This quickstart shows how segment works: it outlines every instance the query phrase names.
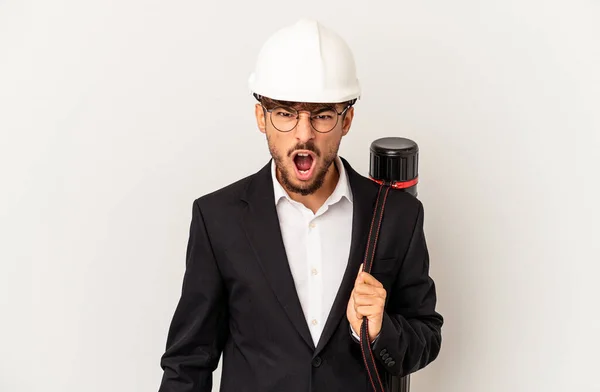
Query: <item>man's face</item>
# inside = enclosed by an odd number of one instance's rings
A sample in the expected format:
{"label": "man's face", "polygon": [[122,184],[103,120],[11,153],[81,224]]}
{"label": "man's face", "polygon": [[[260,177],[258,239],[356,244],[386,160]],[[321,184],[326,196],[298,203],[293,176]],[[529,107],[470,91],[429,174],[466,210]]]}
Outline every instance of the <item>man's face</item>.
{"label": "man's face", "polygon": [[[289,192],[295,193],[306,196],[314,193],[323,185],[326,175],[337,155],[342,137],[348,133],[353,116],[353,108],[349,109],[344,116],[339,116],[337,123],[331,131],[326,133],[317,132],[311,124],[309,112],[300,111],[298,124],[290,132],[282,132],[274,127],[271,117],[274,113],[265,112],[263,105],[257,104],[255,112],[259,129],[266,134],[269,149],[279,172],[279,178],[284,188]],[[320,109],[314,104],[309,105],[313,113],[317,113]],[[339,114],[345,107],[339,104],[334,106]],[[293,105],[297,110],[302,110],[301,105]],[[321,105],[324,107],[333,105]]]}

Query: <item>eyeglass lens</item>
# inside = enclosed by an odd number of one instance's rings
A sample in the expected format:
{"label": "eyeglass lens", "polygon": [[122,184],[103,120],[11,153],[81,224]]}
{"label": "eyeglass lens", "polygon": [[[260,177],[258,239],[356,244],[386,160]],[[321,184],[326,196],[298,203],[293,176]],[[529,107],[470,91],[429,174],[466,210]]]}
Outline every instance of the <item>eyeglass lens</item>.
{"label": "eyeglass lens", "polygon": [[[285,132],[291,131],[297,124],[299,120],[299,113],[294,109],[283,107],[276,107],[270,111],[271,113],[271,120],[274,127],[280,131]],[[322,133],[328,132],[334,129],[338,120],[338,114],[333,108],[324,108],[310,114],[310,121],[315,130]]]}

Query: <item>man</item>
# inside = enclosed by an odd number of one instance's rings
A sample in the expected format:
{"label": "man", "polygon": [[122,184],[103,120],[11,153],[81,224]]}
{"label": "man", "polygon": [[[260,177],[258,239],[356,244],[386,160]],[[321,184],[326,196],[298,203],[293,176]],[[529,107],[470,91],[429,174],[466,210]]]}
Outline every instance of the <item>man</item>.
{"label": "man", "polygon": [[369,391],[370,386],[358,335],[364,315],[368,319],[370,344],[383,382],[390,386],[392,376],[399,377],[419,370],[435,359],[440,351],[442,318],[435,310],[436,298],[434,283],[428,275],[429,261],[423,230],[423,209],[421,203],[408,193],[392,190],[389,194],[371,274],[361,272],[367,238],[379,185],[355,172],[346,160],[337,155],[342,137],[349,132],[360,91],[351,50],[338,35],[314,21],[302,20],[275,33],[262,48],[249,86],[258,100],[255,111],[258,129],[266,135],[272,160],[253,175],[194,200],[185,273],[180,301],[173,317],[161,365],[164,371],[160,392],[210,392],[213,374],[223,353],[221,392]]}

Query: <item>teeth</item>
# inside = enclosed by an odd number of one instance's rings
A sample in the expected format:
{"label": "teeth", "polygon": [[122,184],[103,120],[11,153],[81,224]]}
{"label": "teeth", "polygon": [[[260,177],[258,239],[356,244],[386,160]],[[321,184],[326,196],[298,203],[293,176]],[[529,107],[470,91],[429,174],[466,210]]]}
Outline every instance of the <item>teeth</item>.
{"label": "teeth", "polygon": [[299,170],[299,173],[304,174],[308,173],[308,170]]}
{"label": "teeth", "polygon": [[302,157],[309,156],[309,154],[305,153],[299,153],[296,155],[300,156],[304,156]]}

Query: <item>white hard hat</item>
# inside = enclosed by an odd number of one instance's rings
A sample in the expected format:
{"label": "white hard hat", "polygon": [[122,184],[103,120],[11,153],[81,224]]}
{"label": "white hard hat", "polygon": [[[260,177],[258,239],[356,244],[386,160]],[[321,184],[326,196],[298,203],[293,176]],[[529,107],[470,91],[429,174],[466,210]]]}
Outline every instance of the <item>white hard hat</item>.
{"label": "white hard hat", "polygon": [[313,20],[302,19],[293,25],[285,27],[273,34],[263,45],[258,56],[255,70],[249,78],[249,86],[252,93],[278,100],[298,102],[335,103],[353,100],[360,97],[360,86],[356,74],[356,68],[352,51],[343,39],[336,33]]}

